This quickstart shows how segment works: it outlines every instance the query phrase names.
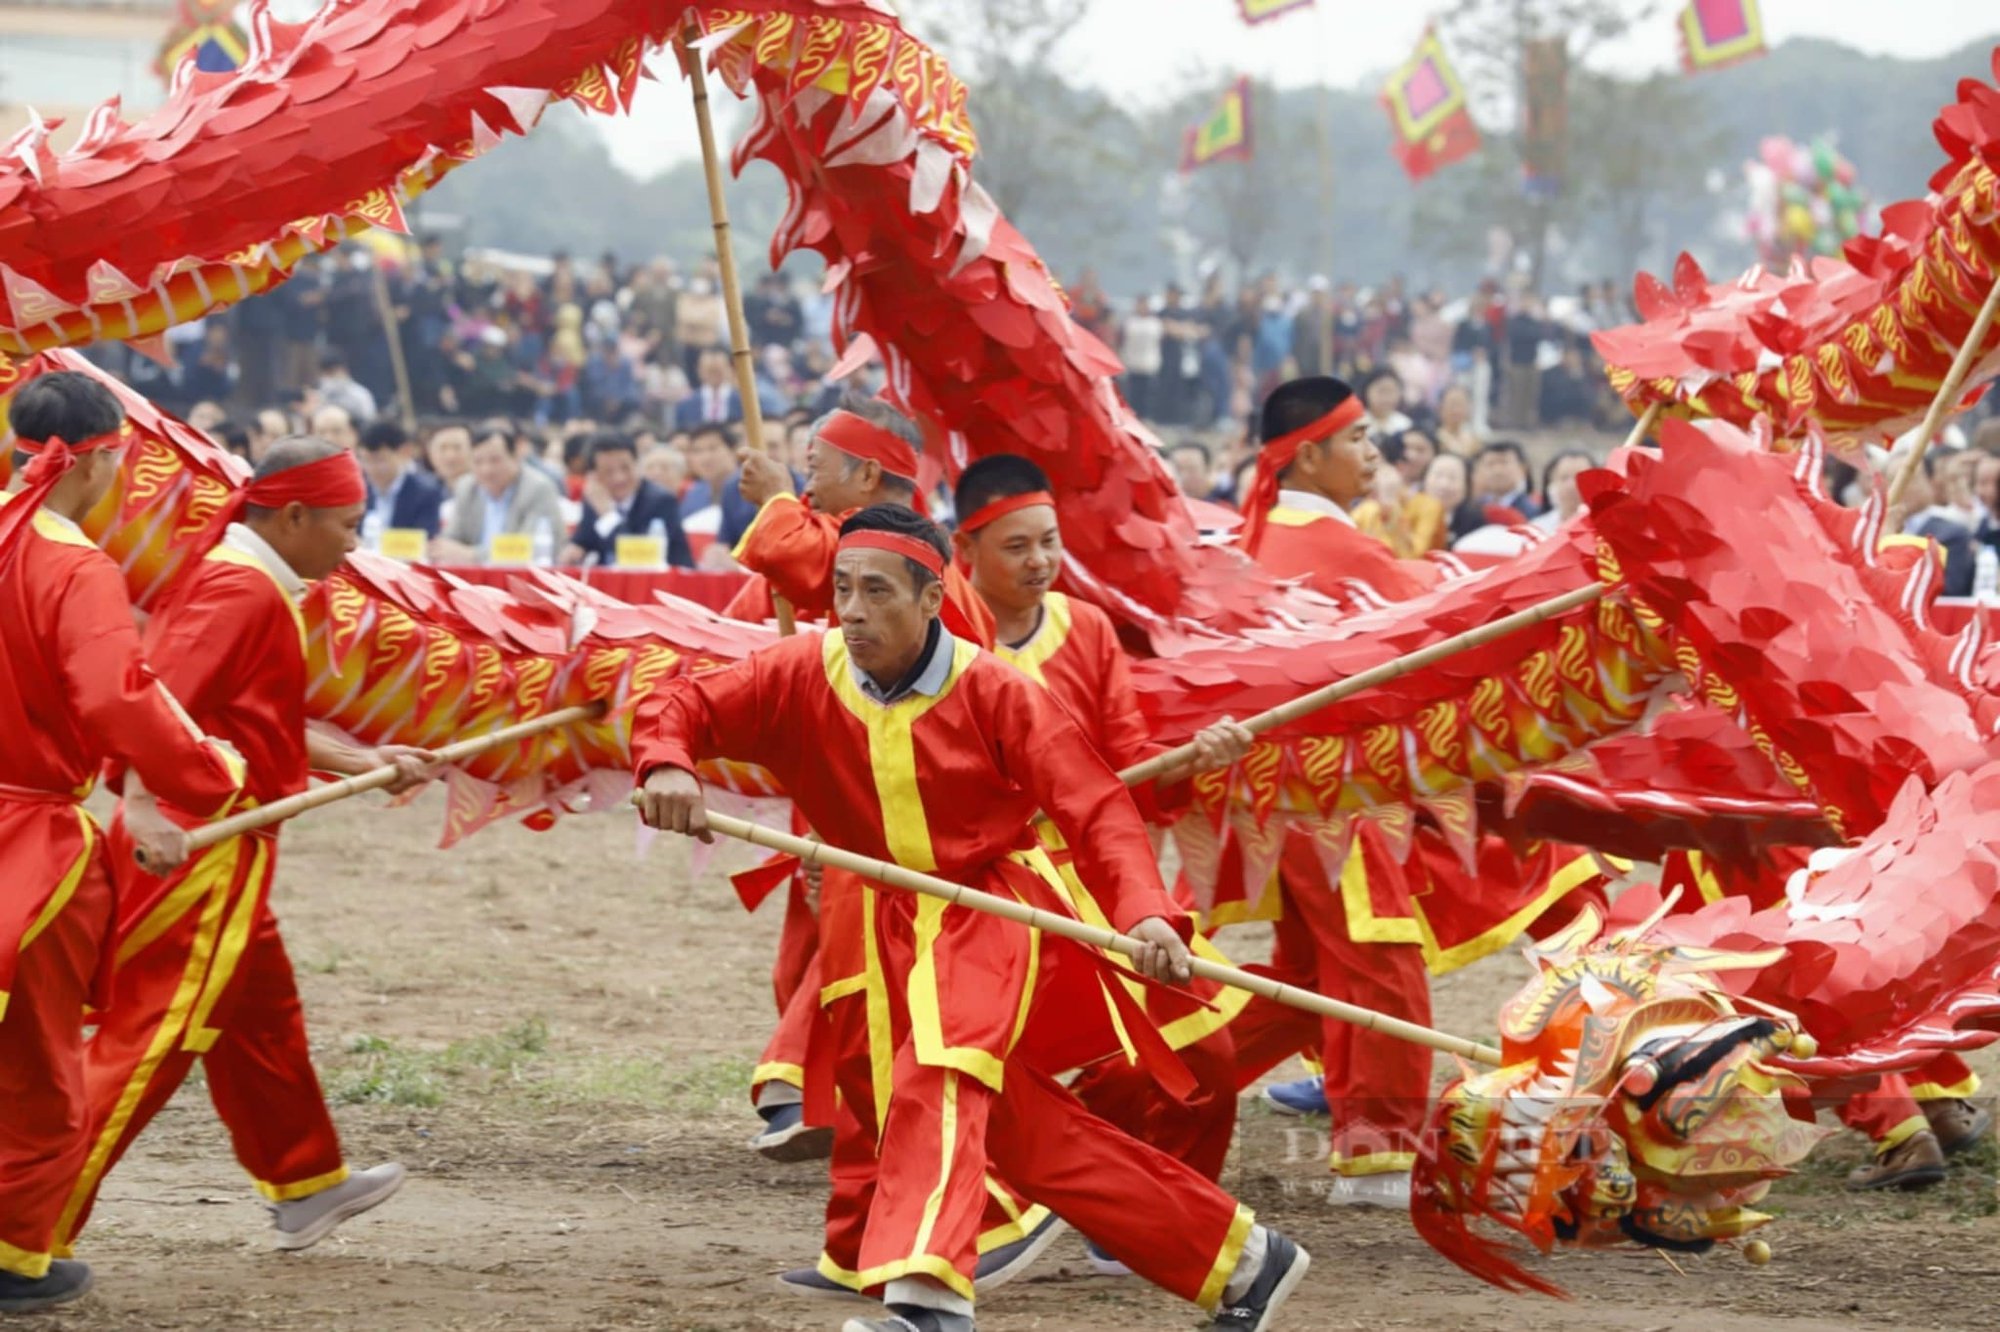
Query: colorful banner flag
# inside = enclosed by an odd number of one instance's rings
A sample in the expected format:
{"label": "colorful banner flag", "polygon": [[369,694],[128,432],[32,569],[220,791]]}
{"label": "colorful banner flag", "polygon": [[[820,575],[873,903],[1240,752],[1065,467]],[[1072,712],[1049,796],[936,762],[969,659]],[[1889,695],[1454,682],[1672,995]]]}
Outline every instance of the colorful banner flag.
{"label": "colorful banner flag", "polygon": [[1251,96],[1252,90],[1251,80],[1246,75],[1234,81],[1224,93],[1220,105],[1208,118],[1186,130],[1181,171],[1185,173],[1220,161],[1235,160],[1248,161],[1254,156]]}
{"label": "colorful banner flag", "polygon": [[1764,55],[1768,49],[1758,0],[1689,0],[1678,16],[1683,69],[1691,75]]}
{"label": "colorful banner flag", "polygon": [[1392,149],[1409,177],[1416,182],[1476,152],[1482,144],[1479,133],[1470,115],[1464,86],[1449,61],[1434,30],[1427,28],[1413,55],[1391,76],[1380,97],[1390,117],[1395,137]]}
{"label": "colorful banner flag", "polygon": [[226,73],[241,67],[248,54],[247,36],[232,18],[237,0],[179,0],[177,16],[160,49],[155,68],[162,80],[171,83],[175,70],[191,54],[198,70],[208,73]]}
{"label": "colorful banner flag", "polygon": [[1246,24],[1255,25],[1280,16],[1291,11],[1312,6],[1316,0],[1238,0],[1239,13]]}

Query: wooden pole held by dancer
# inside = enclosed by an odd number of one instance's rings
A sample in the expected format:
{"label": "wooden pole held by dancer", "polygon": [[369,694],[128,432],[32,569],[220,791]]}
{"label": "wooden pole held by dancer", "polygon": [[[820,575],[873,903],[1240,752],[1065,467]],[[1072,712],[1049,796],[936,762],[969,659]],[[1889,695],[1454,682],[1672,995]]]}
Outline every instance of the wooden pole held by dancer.
{"label": "wooden pole held by dancer", "polygon": [[[709,810],[705,818],[709,829],[728,837],[799,857],[804,863],[831,866],[889,886],[945,900],[956,905],[990,914],[1089,946],[1134,956],[1146,946],[1134,938],[1016,901]],[[1276,1002],[1488,1065],[1499,1066],[1502,1056],[1497,1049],[1235,968],[1196,957],[1191,960],[1195,977],[1271,999]]]}
{"label": "wooden pole held by dancer", "polygon": [[[1263,733],[1366,690],[1394,680],[1449,657],[1541,623],[1601,599],[1613,589],[1605,585],[1591,584],[1415,651],[1303,695],[1244,721],[1242,725],[1254,734]],[[1196,754],[1192,743],[1164,752],[1118,773],[1130,787],[1154,780],[1189,764]]]}
{"label": "wooden pole held by dancer", "polygon": [[372,264],[371,276],[374,299],[386,342],[398,395],[399,413],[403,426],[415,442],[418,426],[413,387],[402,341],[401,322],[396,313],[393,298],[381,261],[377,258]]}
{"label": "wooden pole held by dancer", "polygon": [[[730,332],[731,354],[741,404],[747,449],[764,453],[763,418],[756,382],[755,359],[749,333],[727,209],[723,174],[714,133],[707,82],[701,54],[695,48],[699,33],[692,26],[684,31],[679,53],[684,72],[690,83],[699,137],[725,310]],[[789,601],[773,592],[773,602],[781,634],[788,637],[796,631],[795,613]]]}
{"label": "wooden pole held by dancer", "polygon": [[[359,794],[393,785],[400,778],[400,768],[387,764],[363,774],[348,777],[191,829],[186,840],[190,854],[231,838]],[[596,720],[606,713],[606,704],[597,702],[567,708],[483,735],[454,742],[434,751],[440,763],[458,763],[486,752],[567,725]]]}
{"label": "wooden pole held by dancer", "polygon": [[[1252,734],[1261,734],[1378,685],[1387,683],[1451,656],[1536,625],[1603,598],[1612,590],[1608,585],[1595,584],[1579,588],[1308,693],[1242,722]],[[1194,761],[1196,747],[1191,743],[1166,751],[1118,773],[1127,786],[1136,786],[1159,778]],[[1625,442],[1625,447],[1635,447],[1650,433],[1662,411],[1660,403],[1647,407]]]}
{"label": "wooden pole held by dancer", "polygon": [[1917,441],[1910,457],[1893,480],[1887,495],[1887,505],[1895,507],[1922,462],[1932,441],[1959,398],[1974,363],[2000,309],[2000,273],[1994,273],[1992,286],[1965,341],[1961,346],[1918,430]]}
{"label": "wooden pole held by dancer", "polygon": [[1630,448],[1640,446],[1652,432],[1662,415],[1663,405],[1657,401],[1648,406],[1638,419],[1621,447]]}

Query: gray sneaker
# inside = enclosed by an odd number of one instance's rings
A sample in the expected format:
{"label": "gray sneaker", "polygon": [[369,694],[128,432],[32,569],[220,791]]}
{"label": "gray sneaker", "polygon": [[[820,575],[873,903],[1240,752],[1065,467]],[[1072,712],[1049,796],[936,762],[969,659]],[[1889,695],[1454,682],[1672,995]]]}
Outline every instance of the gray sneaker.
{"label": "gray sneaker", "polygon": [[975,1288],[981,1296],[998,1289],[1024,1273],[1068,1227],[1062,1219],[1051,1213],[1026,1235],[979,1256],[975,1276]]}
{"label": "gray sneaker", "polygon": [[403,1167],[394,1162],[353,1173],[344,1182],[303,1198],[269,1205],[278,1234],[273,1246],[280,1251],[299,1251],[313,1246],[343,1222],[379,1206],[393,1196],[406,1181]]}
{"label": "gray sneaker", "polygon": [[809,1299],[856,1302],[879,1306],[880,1301],[866,1294],[828,1278],[815,1267],[807,1267],[784,1272],[776,1278],[777,1286],[788,1294]]}
{"label": "gray sneaker", "polygon": [[851,1318],[842,1325],[842,1332],[975,1332],[975,1323],[971,1317],[910,1305],[890,1305],[886,1316],[881,1318]]}
{"label": "gray sneaker", "polygon": [[58,1259],[52,1261],[47,1272],[41,1278],[31,1278],[0,1271],[0,1313],[9,1314],[33,1313],[65,1304],[80,1298],[92,1288],[93,1280],[91,1269],[84,1262]]}

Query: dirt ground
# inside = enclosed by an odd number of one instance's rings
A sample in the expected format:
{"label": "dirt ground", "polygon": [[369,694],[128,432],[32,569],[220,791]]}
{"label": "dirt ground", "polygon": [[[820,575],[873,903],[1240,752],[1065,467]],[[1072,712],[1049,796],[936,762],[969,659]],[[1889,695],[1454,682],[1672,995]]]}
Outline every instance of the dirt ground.
{"label": "dirt ground", "polygon": [[[288,830],[277,902],[305,994],[319,1065],[354,1163],[401,1160],[413,1174],[401,1196],[303,1256],[269,1251],[265,1220],[200,1089],[187,1087],[109,1181],[82,1252],[99,1270],[99,1293],[36,1326],[54,1329],[670,1329],[676,1332],[838,1328],[845,1307],[796,1303],[772,1288],[773,1274],[816,1257],[823,1188],[818,1167],[769,1165],[743,1146],[755,1124],[741,1089],[772,1019],[767,975],[777,918],[743,914],[720,876],[749,858],[746,848],[725,849],[696,877],[685,845],[662,840],[641,860],[629,815],[571,819],[549,834],[494,828],[448,854],[433,850],[442,808],[435,794],[403,810],[350,801]],[[1248,1101],[1225,1184],[1313,1251],[1313,1270],[1283,1324],[1297,1332],[1387,1328],[1745,1332],[1751,1329],[1992,1328],[2000,1290],[1991,1148],[1930,1194],[1854,1199],[1837,1186],[1860,1149],[1845,1136],[1772,1198],[1774,1263],[1758,1270],[1731,1252],[1671,1265],[1646,1252],[1558,1256],[1545,1268],[1576,1295],[1569,1303],[1492,1292],[1431,1253],[1402,1216],[1329,1208],[1317,1195],[1325,1174],[1306,1134]],[[982,1304],[983,1329],[1193,1329],[1198,1311],[1135,1283],[1090,1277],[1071,1235],[1031,1275]],[[1440,1025],[1478,1036],[1523,972],[1508,956],[1437,986]],[[1223,941],[1251,961],[1269,942],[1248,930]]]}

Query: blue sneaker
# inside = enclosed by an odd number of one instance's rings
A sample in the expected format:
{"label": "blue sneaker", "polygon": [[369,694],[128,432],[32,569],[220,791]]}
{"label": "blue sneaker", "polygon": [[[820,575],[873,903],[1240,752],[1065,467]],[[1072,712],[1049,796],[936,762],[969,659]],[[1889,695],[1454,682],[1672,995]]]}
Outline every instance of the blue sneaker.
{"label": "blue sneaker", "polygon": [[1278,1113],[1295,1116],[1325,1116],[1330,1113],[1322,1078],[1314,1076],[1284,1083],[1273,1084],[1265,1089],[1264,1098]]}

